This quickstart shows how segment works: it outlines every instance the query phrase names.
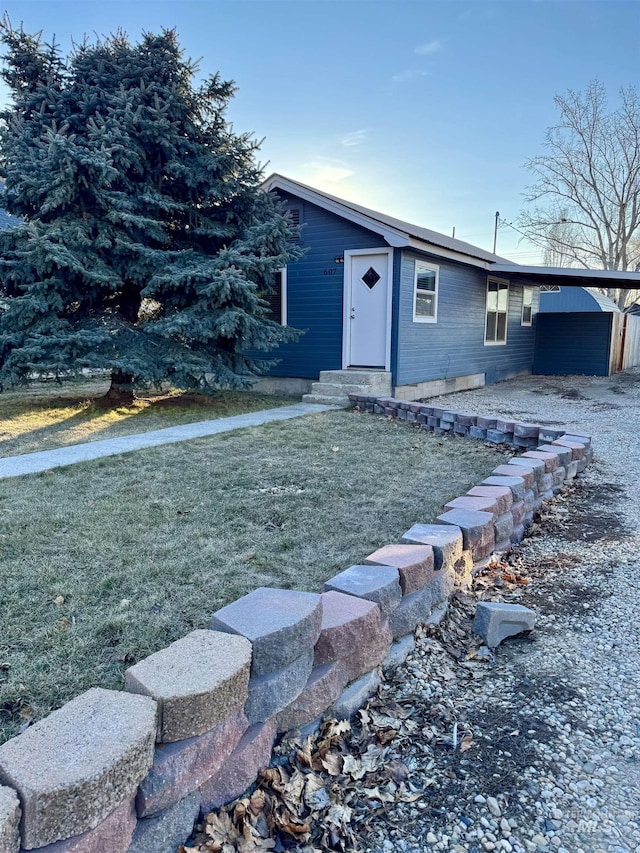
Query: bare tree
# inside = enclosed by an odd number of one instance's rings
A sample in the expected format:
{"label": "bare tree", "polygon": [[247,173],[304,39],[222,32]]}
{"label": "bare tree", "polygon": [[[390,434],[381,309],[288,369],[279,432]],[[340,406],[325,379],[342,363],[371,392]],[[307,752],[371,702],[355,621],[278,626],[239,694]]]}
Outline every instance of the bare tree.
{"label": "bare tree", "polygon": [[[528,188],[524,198],[533,206],[521,215],[519,225],[531,239],[548,247],[550,255],[560,265],[617,270],[640,270],[640,101],[636,87],[621,88],[619,108],[609,112],[605,88],[597,80],[591,82],[584,93],[570,90],[554,99],[561,115],[558,124],[548,129],[544,143],[548,153],[528,160],[526,166],[537,182]],[[623,308],[629,299],[625,291],[609,290],[608,294]]]}

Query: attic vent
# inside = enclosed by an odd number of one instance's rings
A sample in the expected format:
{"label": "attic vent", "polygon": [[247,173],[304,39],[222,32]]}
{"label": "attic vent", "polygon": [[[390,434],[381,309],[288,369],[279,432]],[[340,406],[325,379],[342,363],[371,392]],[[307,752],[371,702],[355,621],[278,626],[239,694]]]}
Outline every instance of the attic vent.
{"label": "attic vent", "polygon": [[[286,210],[292,224],[296,227],[300,226],[301,218],[301,212],[300,208],[290,208]],[[300,234],[298,233],[292,238],[296,241],[300,241]]]}

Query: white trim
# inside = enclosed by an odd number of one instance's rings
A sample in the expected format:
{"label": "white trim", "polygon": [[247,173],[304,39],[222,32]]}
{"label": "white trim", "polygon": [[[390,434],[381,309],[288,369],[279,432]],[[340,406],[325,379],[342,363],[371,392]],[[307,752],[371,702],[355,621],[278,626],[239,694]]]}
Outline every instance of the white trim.
{"label": "white trim", "polygon": [[[533,320],[533,287],[525,285],[522,288],[522,301],[521,322],[521,326],[526,327],[531,327]],[[525,301],[525,292],[529,292],[531,300],[531,302],[529,306],[530,310],[530,318],[528,322],[524,321]]]}
{"label": "white trim", "polygon": [[288,294],[287,271],[287,266],[283,266],[279,271],[281,274],[281,326],[287,326],[288,314]]}
{"label": "white trim", "polygon": [[344,250],[343,311],[343,328],[342,369],[349,369],[351,326],[350,320],[351,308],[351,257],[373,254],[386,254],[388,258],[388,272],[387,307],[385,351],[385,362],[384,369],[389,372],[391,368],[392,297],[393,293],[393,248],[384,247],[380,248],[349,250]]}
{"label": "white trim", "polygon": [[406,247],[431,254],[436,256],[461,262],[471,266],[475,266],[488,271],[494,265],[490,262],[438,246],[434,244],[427,243],[416,238],[409,237]]}
{"label": "white trim", "polygon": [[[439,290],[439,266],[422,260],[414,259],[414,275],[413,298],[413,323],[437,323],[438,296]],[[419,267],[430,270],[435,272],[434,311],[434,317],[429,317],[420,315],[416,315],[417,289],[417,279]]]}
{"label": "white trim", "polygon": [[[488,276],[485,291],[485,319],[483,336],[484,336],[484,346],[502,346],[507,345],[509,313],[510,283],[508,279],[493,276]],[[507,304],[505,328],[505,335],[504,340],[498,340],[488,341],[486,337],[486,322],[488,311],[488,288],[490,282],[507,285]],[[497,329],[497,318],[496,320],[496,331]]]}

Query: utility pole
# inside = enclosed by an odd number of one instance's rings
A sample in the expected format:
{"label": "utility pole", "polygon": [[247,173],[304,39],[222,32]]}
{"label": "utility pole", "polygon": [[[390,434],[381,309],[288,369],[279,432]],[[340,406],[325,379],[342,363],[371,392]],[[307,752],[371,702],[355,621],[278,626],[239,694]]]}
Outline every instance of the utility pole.
{"label": "utility pole", "polygon": [[500,215],[499,211],[496,211],[495,216],[494,236],[493,249],[493,253],[496,254],[497,237],[497,233],[499,221],[499,217]]}

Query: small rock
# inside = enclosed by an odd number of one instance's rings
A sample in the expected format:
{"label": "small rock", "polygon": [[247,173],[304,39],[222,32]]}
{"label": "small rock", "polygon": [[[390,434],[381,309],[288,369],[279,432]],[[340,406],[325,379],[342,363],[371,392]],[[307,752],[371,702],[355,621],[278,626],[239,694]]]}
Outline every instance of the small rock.
{"label": "small rock", "polygon": [[496,798],[492,797],[488,797],[486,802],[489,810],[494,817],[500,817],[502,813],[500,806]]}

